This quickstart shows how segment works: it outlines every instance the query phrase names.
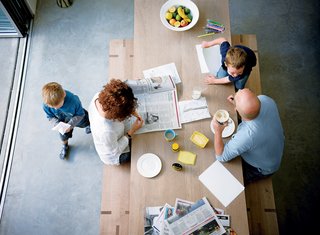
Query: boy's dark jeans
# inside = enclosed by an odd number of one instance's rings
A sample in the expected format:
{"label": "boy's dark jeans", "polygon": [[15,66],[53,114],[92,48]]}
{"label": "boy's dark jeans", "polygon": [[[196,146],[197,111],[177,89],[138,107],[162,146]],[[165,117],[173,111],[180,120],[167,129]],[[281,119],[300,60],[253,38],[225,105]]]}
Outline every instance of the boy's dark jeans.
{"label": "boy's dark jeans", "polygon": [[[79,124],[75,125],[77,126],[75,127],[84,128],[90,125],[88,114],[87,110],[84,109],[85,113],[85,116],[84,117]],[[64,134],[60,134],[60,137],[62,141],[65,141],[69,139],[70,138],[72,138],[73,130],[74,129],[70,129],[72,130]],[[66,121],[64,120],[59,120],[62,121]]]}

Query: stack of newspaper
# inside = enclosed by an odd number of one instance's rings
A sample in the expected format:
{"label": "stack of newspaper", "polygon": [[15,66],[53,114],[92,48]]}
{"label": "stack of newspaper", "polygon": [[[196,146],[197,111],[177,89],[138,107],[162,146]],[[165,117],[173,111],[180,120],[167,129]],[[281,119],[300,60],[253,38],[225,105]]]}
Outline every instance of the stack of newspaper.
{"label": "stack of newspaper", "polygon": [[145,217],[145,234],[150,235],[170,235],[207,234],[218,235],[227,234],[230,229],[230,215],[225,215],[223,210],[214,208],[209,203],[205,197],[196,202],[192,202],[180,199],[176,199],[175,206],[173,207],[166,203],[163,207],[147,207]]}

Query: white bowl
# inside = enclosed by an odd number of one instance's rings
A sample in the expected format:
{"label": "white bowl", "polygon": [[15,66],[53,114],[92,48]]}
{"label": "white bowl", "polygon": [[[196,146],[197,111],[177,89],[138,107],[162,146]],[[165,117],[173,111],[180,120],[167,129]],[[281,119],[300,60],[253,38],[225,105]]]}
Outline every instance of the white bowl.
{"label": "white bowl", "polygon": [[[163,4],[160,10],[160,18],[163,25],[167,28],[174,31],[185,31],[191,29],[197,22],[199,18],[199,11],[197,6],[190,0],[183,0],[185,1],[177,0],[169,0]],[[192,19],[191,23],[184,27],[175,27],[169,24],[169,23],[165,17],[166,12],[168,11],[170,7],[175,6],[180,6],[178,5],[184,6],[190,9],[191,15],[192,15]]]}

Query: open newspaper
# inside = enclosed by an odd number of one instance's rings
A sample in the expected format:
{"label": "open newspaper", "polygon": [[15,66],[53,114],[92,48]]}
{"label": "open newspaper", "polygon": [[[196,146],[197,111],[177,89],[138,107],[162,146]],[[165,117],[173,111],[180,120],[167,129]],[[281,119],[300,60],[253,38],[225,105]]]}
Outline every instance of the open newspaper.
{"label": "open newspaper", "polygon": [[[127,80],[126,82],[132,89],[135,96],[138,100],[138,107],[137,112],[141,115],[145,122],[143,127],[136,132],[137,134],[155,131],[159,131],[167,129],[177,129],[181,128],[178,104],[176,86],[170,75],[165,76],[148,78],[137,80]],[[131,119],[128,124],[131,126],[135,119]]]}
{"label": "open newspaper", "polygon": [[169,230],[169,234],[177,235],[200,234],[221,235],[225,233],[226,231],[217,216],[213,209],[206,198],[204,197],[193,204],[189,206],[184,206],[182,212],[171,217],[164,221],[166,226]]}

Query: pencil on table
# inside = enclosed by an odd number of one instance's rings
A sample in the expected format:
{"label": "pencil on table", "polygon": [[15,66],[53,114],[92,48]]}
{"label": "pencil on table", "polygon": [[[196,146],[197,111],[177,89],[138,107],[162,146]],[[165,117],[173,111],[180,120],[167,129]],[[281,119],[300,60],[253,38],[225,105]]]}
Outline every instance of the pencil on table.
{"label": "pencil on table", "polygon": [[216,34],[214,31],[213,33],[209,33],[197,36],[198,37],[203,37],[212,35]]}

